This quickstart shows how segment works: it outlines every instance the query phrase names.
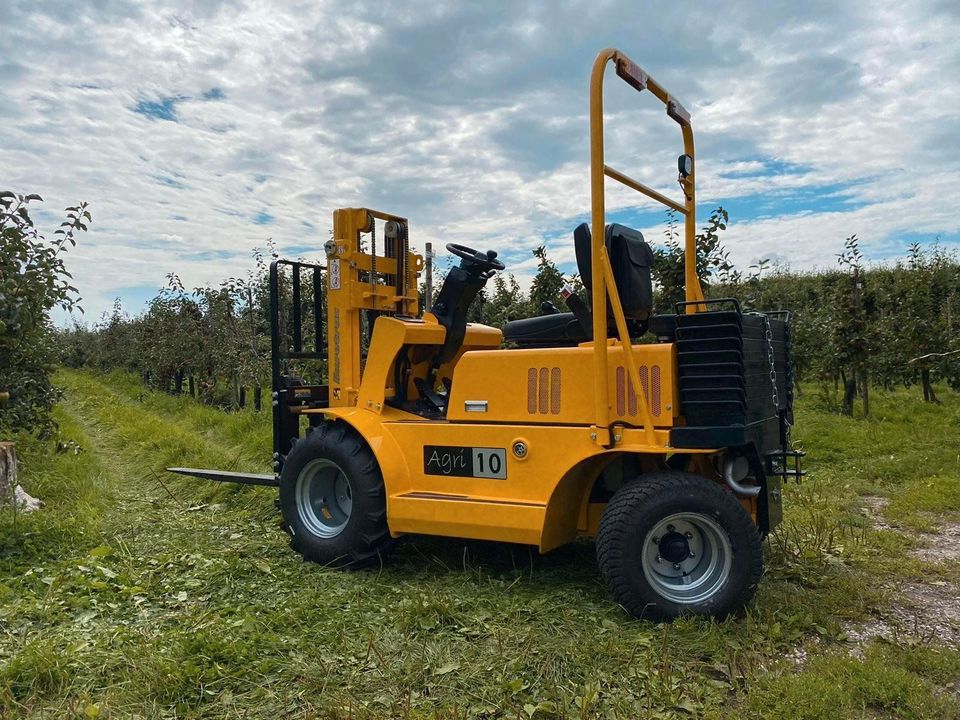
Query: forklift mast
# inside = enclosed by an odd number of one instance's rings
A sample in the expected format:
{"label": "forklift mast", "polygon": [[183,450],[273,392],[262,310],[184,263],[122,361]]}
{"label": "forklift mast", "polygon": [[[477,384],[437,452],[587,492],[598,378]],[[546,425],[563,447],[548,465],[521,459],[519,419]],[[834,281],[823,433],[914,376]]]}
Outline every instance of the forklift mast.
{"label": "forklift mast", "polygon": [[[417,317],[419,308],[418,277],[424,266],[423,256],[410,252],[407,218],[365,208],[347,208],[334,211],[333,237],[325,244],[326,265],[278,259],[270,265],[271,365],[273,420],[273,467],[275,475],[279,473],[285,456],[300,433],[300,415],[307,410],[330,407],[348,407],[356,405],[361,381],[365,325],[371,331],[377,316]],[[326,383],[308,385],[291,373],[290,361],[327,361]],[[312,341],[305,345],[305,321],[312,324]],[[382,245],[378,247],[377,219],[383,222]],[[284,291],[285,282],[290,282],[289,296]],[[285,312],[286,298],[290,298],[289,313]],[[363,246],[364,235],[368,235],[369,247]],[[282,268],[290,268],[288,281]]]}
{"label": "forklift mast", "polygon": [[[334,216],[333,238],[324,245],[328,261],[327,281],[327,307],[330,407],[348,407],[356,404],[361,380],[361,313],[367,310],[371,328],[376,317],[383,315],[416,317],[418,313],[417,275],[423,268],[423,257],[409,251],[408,222],[406,218],[363,208],[336,209]],[[378,254],[376,223],[378,219],[385,222],[382,254]],[[369,252],[362,247],[361,239],[364,232],[369,234]]]}

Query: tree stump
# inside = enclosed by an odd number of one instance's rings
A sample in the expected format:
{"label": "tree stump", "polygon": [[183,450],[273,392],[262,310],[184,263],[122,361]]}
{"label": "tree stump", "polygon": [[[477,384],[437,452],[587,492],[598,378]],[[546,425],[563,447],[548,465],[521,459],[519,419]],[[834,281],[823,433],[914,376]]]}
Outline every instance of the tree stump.
{"label": "tree stump", "polygon": [[43,505],[41,501],[30,496],[17,482],[17,465],[15,447],[14,442],[0,442],[0,503],[7,505],[15,505],[18,509],[27,512],[39,509]]}
{"label": "tree stump", "polygon": [[13,501],[15,489],[17,482],[17,469],[15,447],[14,442],[0,442],[0,503],[9,504]]}

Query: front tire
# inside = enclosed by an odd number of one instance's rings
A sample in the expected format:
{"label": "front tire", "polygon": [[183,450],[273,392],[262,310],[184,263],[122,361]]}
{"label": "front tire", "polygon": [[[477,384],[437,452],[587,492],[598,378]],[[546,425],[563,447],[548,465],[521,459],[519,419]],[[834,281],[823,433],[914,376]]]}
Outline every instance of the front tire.
{"label": "front tire", "polygon": [[291,536],[291,546],[306,559],[322,564],[340,567],[358,567],[374,563],[389,547],[391,540],[386,519],[386,493],[380,468],[369,446],[355,430],[341,420],[318,425],[303,439],[298,442],[285,460],[280,478],[280,504],[285,526]]}
{"label": "front tire", "polygon": [[596,541],[598,562],[602,576],[617,601],[634,617],[658,620],[671,620],[686,614],[722,617],[741,609],[752,597],[763,571],[762,545],[756,525],[738,499],[718,484],[700,476],[681,472],[659,472],[643,476],[623,486],[616,492],[602,515]]}

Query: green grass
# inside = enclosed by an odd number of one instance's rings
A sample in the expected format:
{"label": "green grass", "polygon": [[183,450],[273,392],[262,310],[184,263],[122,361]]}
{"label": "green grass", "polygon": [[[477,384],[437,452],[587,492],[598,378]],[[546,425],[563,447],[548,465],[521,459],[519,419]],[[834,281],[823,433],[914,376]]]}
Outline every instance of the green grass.
{"label": "green grass", "polygon": [[956,717],[956,698],[950,698],[943,688],[953,686],[960,674],[960,654],[927,647],[892,647],[875,644],[868,648],[862,659],[836,654],[829,654],[811,659],[804,672],[761,678],[751,692],[742,715],[746,717],[780,717],[798,720],[844,717],[891,717],[920,720]]}
{"label": "green grass", "polygon": [[[304,563],[288,549],[269,489],[211,484],[160,473],[166,465],[192,465],[264,472],[269,459],[269,414],[225,413],[179,398],[148,392],[131,376],[62,372],[58,379],[68,394],[58,413],[64,435],[84,448],[80,454],[56,453],[28,440],[22,451],[23,481],[49,504],[40,512],[1,520],[0,538],[0,717],[163,717],[180,718],[445,717],[957,717],[945,698],[960,661],[959,653],[941,647],[871,645],[861,661],[847,655],[842,623],[871,616],[889,600],[888,584],[925,568],[906,554],[914,542],[906,533],[874,530],[858,507],[859,494],[890,496],[889,518],[955,510],[958,464],[955,447],[960,402],[945,392],[943,406],[927,407],[902,393],[874,396],[875,418],[855,421],[801,406],[795,435],[810,453],[811,478],[786,490],[787,520],[768,544],[768,574],[745,616],[722,622],[688,619],[667,626],[631,620],[612,602],[599,580],[591,542],[579,542],[543,557],[522,546],[406,537],[381,569],[343,573]],[[800,669],[783,656],[803,643],[821,650]]]}

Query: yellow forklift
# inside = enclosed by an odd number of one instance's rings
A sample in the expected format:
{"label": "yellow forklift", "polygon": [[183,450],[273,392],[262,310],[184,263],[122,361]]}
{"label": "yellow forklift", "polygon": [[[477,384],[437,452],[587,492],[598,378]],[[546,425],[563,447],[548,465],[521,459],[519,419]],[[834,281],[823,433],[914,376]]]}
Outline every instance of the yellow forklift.
{"label": "yellow forklift", "polygon": [[[568,310],[509,322],[503,330],[467,322],[468,309],[488,280],[505,266],[495,253],[452,244],[446,248],[460,260],[447,274],[435,302],[422,313],[418,285],[425,258],[410,251],[407,218],[364,208],[335,210],[325,266],[278,259],[271,267],[274,474],[260,475],[180,468],[173,471],[214,479],[279,486],[279,506],[296,552],[325,565],[355,567],[379,561],[397,537],[411,533],[529,544],[545,553],[579,537],[595,537],[599,569],[616,600],[633,616],[667,620],[686,613],[723,616],[742,607],[752,597],[763,570],[761,539],[781,520],[781,481],[800,476],[799,453],[791,448],[792,392],[789,315],[743,312],[737,301],[704,299],[695,267],[694,143],[689,113],[671,94],[620,51],[608,48],[597,55],[590,82],[591,220],[573,231],[577,264],[590,301],[568,293]],[[604,163],[603,82],[610,62],[621,80],[659,100],[683,134],[677,174],[683,199],[675,201]],[[667,313],[652,313],[651,249],[637,230],[605,221],[605,181],[608,177],[680,213],[685,225],[685,301]],[[326,383],[306,384],[291,371],[309,361],[326,361]]]}

